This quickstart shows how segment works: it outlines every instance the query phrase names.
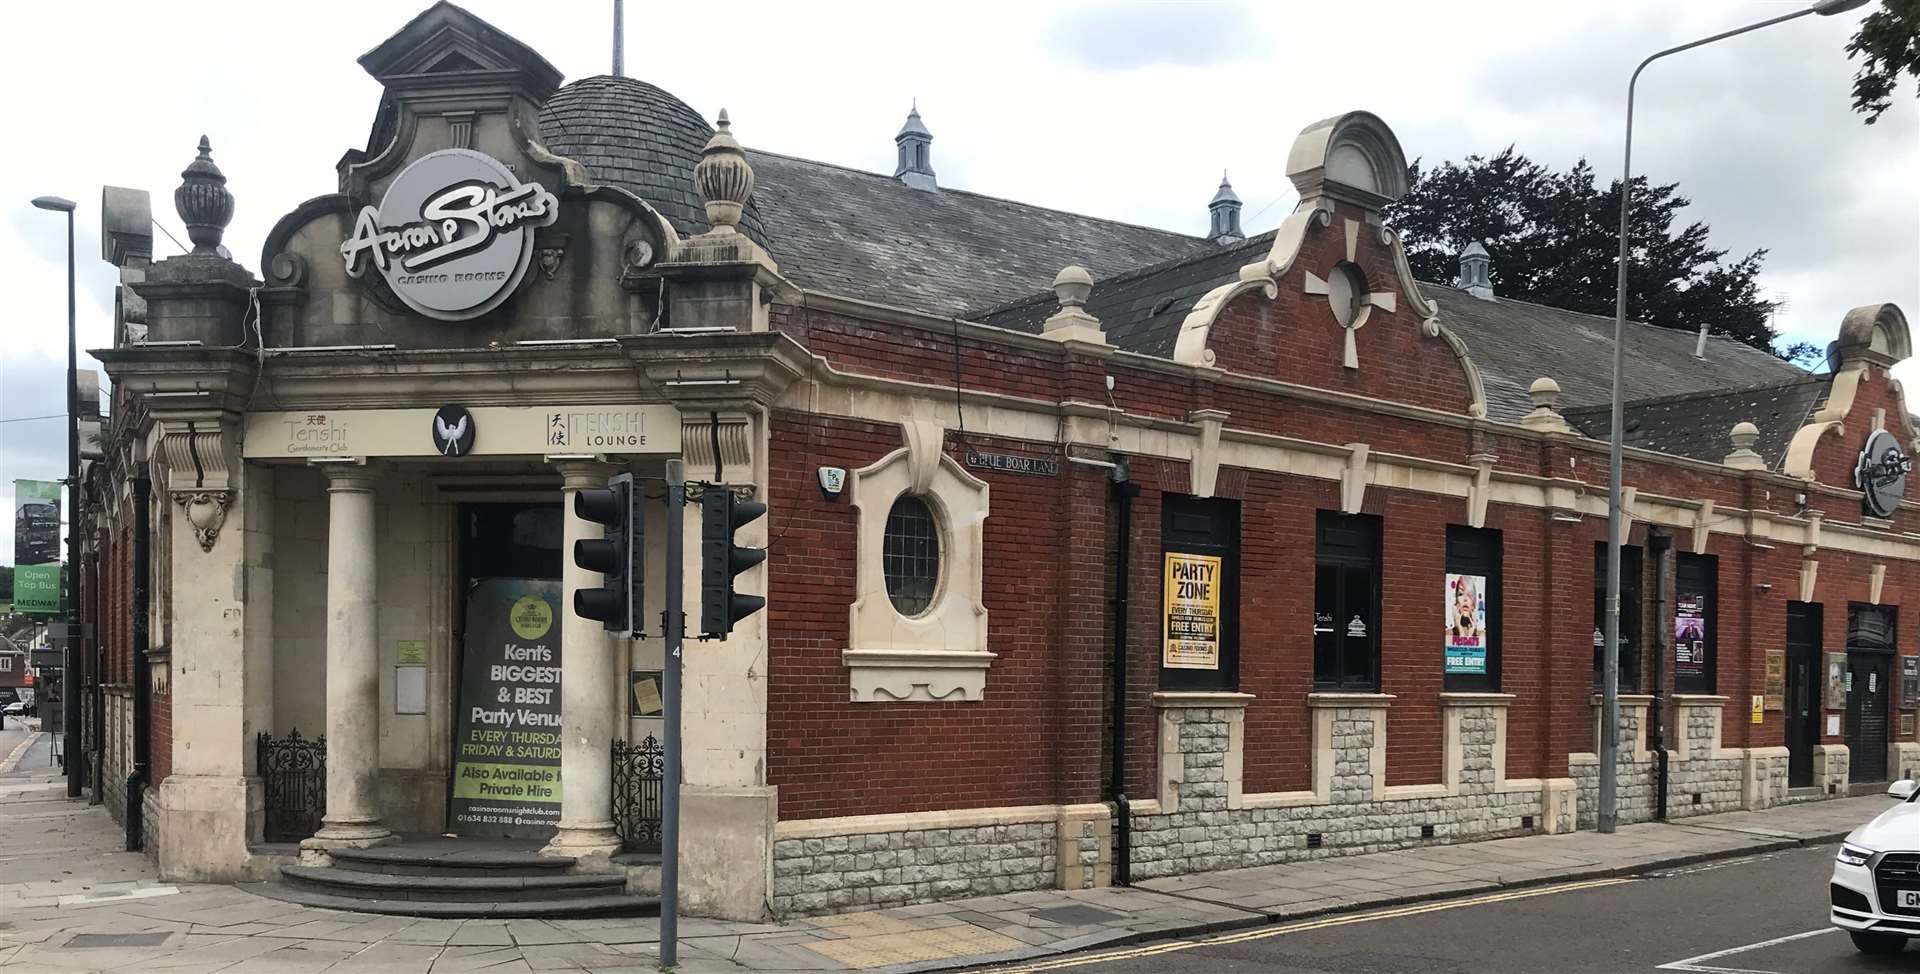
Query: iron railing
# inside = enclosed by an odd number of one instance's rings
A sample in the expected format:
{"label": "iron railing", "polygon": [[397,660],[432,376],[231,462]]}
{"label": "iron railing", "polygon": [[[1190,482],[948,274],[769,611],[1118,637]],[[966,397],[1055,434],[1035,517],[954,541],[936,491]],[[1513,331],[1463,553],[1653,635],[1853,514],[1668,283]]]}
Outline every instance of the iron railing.
{"label": "iron railing", "polygon": [[651,734],[637,744],[619,740],[612,741],[613,818],[624,852],[658,853],[661,848],[661,813],[663,762],[663,751],[659,741]]}
{"label": "iron railing", "polygon": [[326,743],[324,735],[310,740],[304,739],[295,728],[284,738],[276,739],[266,732],[259,733],[257,740],[257,769],[263,784],[265,805],[264,840],[273,843],[296,842],[312,836],[320,828],[325,809],[326,775]]}

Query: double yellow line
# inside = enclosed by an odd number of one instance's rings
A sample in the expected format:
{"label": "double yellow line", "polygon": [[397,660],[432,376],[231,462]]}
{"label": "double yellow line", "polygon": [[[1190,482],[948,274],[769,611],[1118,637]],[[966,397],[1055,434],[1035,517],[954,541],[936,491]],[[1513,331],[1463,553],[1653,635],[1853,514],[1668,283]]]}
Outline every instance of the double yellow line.
{"label": "double yellow line", "polygon": [[1145,957],[1188,950],[1264,939],[1290,934],[1503,902],[1629,883],[1634,880],[1616,878],[1585,881],[1425,904],[1355,915],[1318,919],[1205,938],[1169,941],[1147,946],[1057,959],[1013,967],[995,969],[994,974],[1027,974]]}

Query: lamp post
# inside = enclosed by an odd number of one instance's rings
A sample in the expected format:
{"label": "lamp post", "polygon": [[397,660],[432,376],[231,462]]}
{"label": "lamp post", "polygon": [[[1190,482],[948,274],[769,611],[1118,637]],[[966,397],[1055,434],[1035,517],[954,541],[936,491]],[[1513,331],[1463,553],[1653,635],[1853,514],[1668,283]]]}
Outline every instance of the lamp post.
{"label": "lamp post", "polygon": [[1642,60],[1631,75],[1628,88],[1621,193],[1611,404],[1609,499],[1602,726],[1599,744],[1600,757],[1597,831],[1611,834],[1617,826],[1617,767],[1620,583],[1622,504],[1623,405],[1622,386],[1624,321],[1626,317],[1633,110],[1635,87],[1642,70],[1660,58],[1812,14],[1830,16],[1863,6],[1868,0],[1820,0],[1795,11],[1657,52]]}
{"label": "lamp post", "polygon": [[68,798],[80,797],[81,781],[78,761],[79,713],[78,602],[77,596],[78,574],[77,548],[79,481],[79,466],[74,239],[75,202],[56,196],[41,196],[31,201],[39,209],[65,213],[67,226],[67,354],[66,399],[68,452],[66,565],[61,573],[63,606],[67,630],[62,681],[64,763]]}

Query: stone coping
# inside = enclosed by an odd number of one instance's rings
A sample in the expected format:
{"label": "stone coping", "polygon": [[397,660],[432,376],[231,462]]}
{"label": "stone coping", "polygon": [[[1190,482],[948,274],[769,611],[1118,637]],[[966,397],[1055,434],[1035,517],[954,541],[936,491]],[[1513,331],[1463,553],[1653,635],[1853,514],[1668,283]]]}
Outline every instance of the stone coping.
{"label": "stone coping", "polygon": [[1153,706],[1164,709],[1175,708],[1205,709],[1246,708],[1255,698],[1254,694],[1231,691],[1158,691],[1152,694]]}
{"label": "stone coping", "polygon": [[1310,692],[1306,698],[1308,706],[1314,708],[1356,708],[1387,709],[1396,698],[1394,694],[1375,693],[1338,692]]}
{"label": "stone coping", "polygon": [[1675,706],[1721,706],[1729,702],[1731,697],[1723,695],[1701,694],[1674,694],[1671,698]]}
{"label": "stone coping", "polygon": [[[1656,695],[1646,694],[1627,694],[1623,693],[1618,695],[1618,700],[1622,706],[1650,706]],[[1596,693],[1591,696],[1591,703],[1595,706],[1603,705],[1603,695]]]}
{"label": "stone coping", "polygon": [[1493,692],[1443,692],[1439,695],[1442,707],[1495,706],[1506,707],[1516,698],[1516,694]]}
{"label": "stone coping", "polygon": [[843,835],[959,828],[974,828],[1001,825],[1055,822],[1061,815],[1108,815],[1108,805],[1096,803],[1080,805],[1046,805],[1010,806],[848,816],[780,821],[775,824],[774,840],[813,838]]}

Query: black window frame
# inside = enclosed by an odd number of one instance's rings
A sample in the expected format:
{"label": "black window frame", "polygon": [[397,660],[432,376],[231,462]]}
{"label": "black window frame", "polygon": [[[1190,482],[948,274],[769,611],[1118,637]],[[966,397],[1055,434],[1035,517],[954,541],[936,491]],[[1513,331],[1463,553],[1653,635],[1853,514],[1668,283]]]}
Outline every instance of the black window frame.
{"label": "black window frame", "polygon": [[[910,493],[901,493],[891,504],[882,529],[882,581],[891,606],[904,618],[919,618],[931,611],[939,599],[945,566],[943,558],[945,553],[940,510],[926,497]],[[920,521],[919,512],[924,512],[929,539],[915,538],[907,539],[923,547],[921,551],[895,551],[896,540],[904,536],[896,530],[896,519],[901,517],[902,505],[917,505],[919,511],[911,515],[911,520]],[[927,584],[924,601],[911,611],[902,605],[903,598],[911,602],[920,600],[918,593],[906,594],[900,591],[908,581]],[[920,561],[931,565],[931,575],[900,575],[895,572],[896,567],[911,561]]]}
{"label": "black window frame", "polygon": [[[1379,516],[1319,510],[1316,517],[1315,543],[1315,588],[1313,614],[1313,677],[1315,690],[1342,692],[1378,692],[1380,687],[1383,571],[1382,566],[1383,521]],[[1364,632],[1352,635],[1352,620],[1358,614]]]}
{"label": "black window frame", "polygon": [[[1155,654],[1161,690],[1234,691],[1238,689],[1241,504],[1237,499],[1201,498],[1178,494],[1161,495],[1161,550],[1158,574],[1163,579],[1168,552],[1220,556],[1223,576],[1220,610],[1220,667],[1212,670],[1164,666],[1164,648]],[[1165,639],[1160,625],[1154,629],[1155,639]],[[1162,591],[1158,610],[1164,615],[1165,595]]]}
{"label": "black window frame", "polygon": [[1717,660],[1718,608],[1717,604],[1718,570],[1717,558],[1712,555],[1681,552],[1676,555],[1674,615],[1677,622],[1681,598],[1690,595],[1703,595],[1705,624],[1704,647],[1705,659],[1699,673],[1683,673],[1678,661],[1680,641],[1677,630],[1673,635],[1675,654],[1673,666],[1674,693],[1714,695],[1717,685]]}
{"label": "black window frame", "polygon": [[[1644,575],[1644,553],[1640,546],[1622,544],[1621,549],[1621,604],[1620,629],[1621,643],[1619,692],[1638,693],[1642,685],[1645,631],[1643,623]],[[1605,604],[1607,542],[1595,543],[1594,600],[1594,657],[1592,685],[1595,694],[1603,691]]]}
{"label": "black window frame", "polygon": [[1445,573],[1481,575],[1486,578],[1487,619],[1486,674],[1445,673],[1444,657],[1442,668],[1444,690],[1454,692],[1499,692],[1501,684],[1503,601],[1503,537],[1499,530],[1451,524],[1446,528]]}

